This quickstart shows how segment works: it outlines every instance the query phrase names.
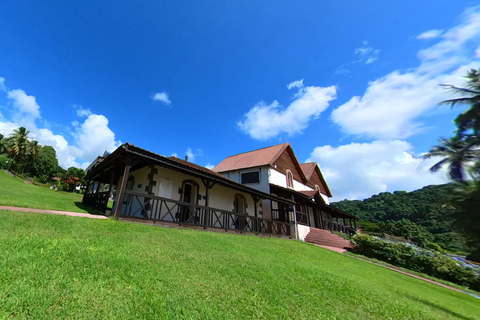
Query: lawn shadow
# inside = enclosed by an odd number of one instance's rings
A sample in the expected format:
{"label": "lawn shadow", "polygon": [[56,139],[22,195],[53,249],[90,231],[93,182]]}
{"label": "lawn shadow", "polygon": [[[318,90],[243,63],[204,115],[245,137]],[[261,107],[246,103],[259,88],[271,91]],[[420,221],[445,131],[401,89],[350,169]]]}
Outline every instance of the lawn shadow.
{"label": "lawn shadow", "polygon": [[75,202],[75,204],[78,208],[86,211],[90,214],[95,215],[106,215],[100,211],[99,210],[85,205],[81,202]]}
{"label": "lawn shadow", "polygon": [[451,316],[457,317],[458,319],[471,320],[475,320],[475,318],[469,317],[464,316],[454,311],[448,309],[442,306],[429,301],[406,294],[402,294],[406,297],[417,302],[424,304],[432,308],[436,309],[445,313]]}

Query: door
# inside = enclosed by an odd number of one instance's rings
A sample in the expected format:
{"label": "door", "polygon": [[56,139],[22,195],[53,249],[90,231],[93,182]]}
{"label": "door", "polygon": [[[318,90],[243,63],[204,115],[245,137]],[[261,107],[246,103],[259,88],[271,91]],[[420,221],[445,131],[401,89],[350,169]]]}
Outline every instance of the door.
{"label": "door", "polygon": [[[234,206],[234,212],[242,215],[246,215],[246,200],[244,196],[240,194],[236,194],[238,195],[235,195]],[[234,224],[236,229],[244,230],[247,227],[246,218],[242,216],[237,216]]]}
{"label": "door", "polygon": [[198,194],[198,185],[192,182],[184,181],[182,191],[182,197],[181,201],[186,203],[190,203],[191,206],[186,205],[182,205],[181,211],[180,221],[190,223],[198,223],[198,217],[196,217],[196,213],[195,206],[197,200]]}

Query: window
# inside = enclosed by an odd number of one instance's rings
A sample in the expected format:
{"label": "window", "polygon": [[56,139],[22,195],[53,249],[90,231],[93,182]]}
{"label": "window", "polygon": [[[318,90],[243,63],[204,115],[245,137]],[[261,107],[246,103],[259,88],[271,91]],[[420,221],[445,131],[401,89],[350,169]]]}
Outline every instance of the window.
{"label": "window", "polygon": [[255,183],[259,183],[260,181],[259,171],[255,171],[253,172],[241,173],[241,182],[242,184]]}
{"label": "window", "polygon": [[320,191],[320,187],[317,185],[315,185],[315,189],[318,194],[322,193]]}
{"label": "window", "polygon": [[291,171],[289,170],[286,171],[287,186],[288,188],[292,188],[294,187],[293,182],[293,175]]}

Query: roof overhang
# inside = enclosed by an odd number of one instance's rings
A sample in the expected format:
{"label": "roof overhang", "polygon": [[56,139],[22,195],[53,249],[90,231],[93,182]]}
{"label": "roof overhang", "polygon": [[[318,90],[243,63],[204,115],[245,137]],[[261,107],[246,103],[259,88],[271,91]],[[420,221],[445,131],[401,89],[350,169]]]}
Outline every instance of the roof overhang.
{"label": "roof overhang", "polygon": [[128,143],[125,143],[119,147],[103,161],[91,169],[86,176],[86,180],[95,180],[107,183],[110,181],[112,175],[117,176],[123,175],[123,171],[125,167],[127,159],[130,157],[132,161],[132,171],[145,166],[154,164],[188,174],[195,177],[208,180],[224,186],[257,196],[264,199],[268,199],[285,204],[294,204],[291,200],[278,197],[269,194],[247,186],[240,184],[221,175],[205,168],[201,170],[197,169],[192,166],[183,164],[179,162],[138,147]]}

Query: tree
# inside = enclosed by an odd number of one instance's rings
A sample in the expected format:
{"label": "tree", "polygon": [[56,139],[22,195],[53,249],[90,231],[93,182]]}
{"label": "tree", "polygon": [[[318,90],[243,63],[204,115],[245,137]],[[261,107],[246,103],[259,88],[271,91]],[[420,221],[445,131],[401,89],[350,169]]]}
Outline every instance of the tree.
{"label": "tree", "polygon": [[37,158],[33,161],[32,166],[32,175],[37,176],[41,182],[46,183],[57,173],[58,161],[56,157],[56,153],[54,148],[50,146],[43,146],[39,151]]}
{"label": "tree", "polygon": [[468,131],[471,131],[470,135],[477,137],[477,144],[479,143],[478,138],[480,130],[480,70],[471,69],[465,76],[467,80],[464,88],[451,85],[442,85],[450,90],[454,94],[459,95],[462,97],[445,100],[441,103],[452,106],[461,105],[466,105],[470,108],[456,117],[455,122],[459,134],[464,134]]}
{"label": "tree", "polygon": [[422,247],[427,247],[428,244],[433,241],[433,236],[428,230],[421,226],[407,219],[400,219],[402,220],[394,221],[390,220],[379,224],[379,228],[380,232],[386,233],[395,236],[401,237],[405,239],[409,240]]}
{"label": "tree", "polygon": [[25,127],[20,127],[14,130],[14,133],[11,134],[8,140],[8,151],[13,158],[16,166],[21,163],[21,159],[25,157],[27,149],[28,142],[28,137],[29,131],[27,131]]}
{"label": "tree", "polygon": [[7,152],[7,140],[1,133],[0,135],[0,154],[3,154]]}
{"label": "tree", "polygon": [[436,172],[445,166],[448,166],[448,174],[451,179],[457,181],[464,181],[466,177],[466,172],[474,163],[480,159],[480,151],[476,146],[463,137],[459,136],[455,136],[449,139],[445,138],[439,138],[439,144],[431,149],[428,153],[423,156],[424,159],[428,159],[436,157],[440,157],[444,158],[430,168],[430,172]]}
{"label": "tree", "polygon": [[24,165],[23,164],[22,173],[23,173],[26,167],[32,164],[32,161],[37,158],[42,149],[41,147],[36,140],[32,140],[27,143]]}

